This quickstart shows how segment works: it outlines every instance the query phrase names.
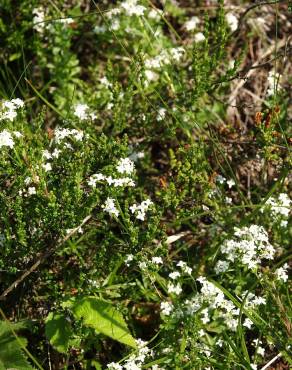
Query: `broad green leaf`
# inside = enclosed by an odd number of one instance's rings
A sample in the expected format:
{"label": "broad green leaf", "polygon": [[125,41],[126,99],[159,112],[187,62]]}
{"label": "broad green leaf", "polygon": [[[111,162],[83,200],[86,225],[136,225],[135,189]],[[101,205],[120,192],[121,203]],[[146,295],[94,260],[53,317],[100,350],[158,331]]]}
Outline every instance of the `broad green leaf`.
{"label": "broad green leaf", "polygon": [[11,326],[14,330],[18,330],[24,327],[22,323],[16,324],[8,324],[4,321],[0,321],[0,370],[14,369],[21,370],[32,370],[33,368],[26,359],[21,347],[25,347],[27,343],[26,339],[18,336],[18,341],[11,331]]}
{"label": "broad green leaf", "polygon": [[85,297],[75,302],[71,309],[76,318],[83,319],[84,325],[91,327],[98,333],[101,333],[111,338],[129,346],[136,348],[136,344],[134,339],[130,333],[124,320],[122,315],[109,303],[103,300],[93,297]]}
{"label": "broad green leaf", "polygon": [[72,331],[70,323],[66,319],[66,317],[62,314],[52,312],[48,316],[46,320],[46,324],[45,331],[46,335],[50,342],[53,347],[61,353],[66,353],[68,349],[71,336],[72,336]]}

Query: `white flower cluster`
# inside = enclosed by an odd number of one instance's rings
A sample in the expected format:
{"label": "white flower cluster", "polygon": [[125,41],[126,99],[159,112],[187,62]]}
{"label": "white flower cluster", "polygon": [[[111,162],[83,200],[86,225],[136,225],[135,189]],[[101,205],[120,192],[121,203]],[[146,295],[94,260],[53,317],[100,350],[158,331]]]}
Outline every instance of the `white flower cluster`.
{"label": "white flower cluster", "polygon": [[44,158],[48,160],[51,159],[55,158],[59,158],[59,156],[61,152],[62,151],[56,148],[51,152],[47,151],[49,150],[44,150],[42,155],[43,157]]}
{"label": "white flower cluster", "polygon": [[89,112],[90,107],[86,104],[77,104],[75,107],[73,114],[78,118],[81,120],[86,120],[90,118],[93,120],[97,118],[96,117],[95,113]]}
{"label": "white flower cluster", "polygon": [[180,295],[182,292],[182,288],[180,284],[179,283],[175,284],[171,282],[168,282],[167,288],[168,294]]}
{"label": "white flower cluster", "polygon": [[14,147],[14,141],[10,132],[6,130],[2,130],[4,131],[0,132],[0,148],[4,146],[6,146],[12,148]]}
{"label": "white flower cluster", "polygon": [[243,296],[245,297],[245,307],[248,309],[253,309],[260,305],[265,305],[266,303],[266,299],[262,297],[257,296],[253,293],[244,291],[246,292],[243,292]]}
{"label": "white flower cluster", "polygon": [[[35,186],[31,185],[32,183],[32,178],[30,177],[26,177],[24,180],[25,185],[26,185],[29,187],[26,189],[19,190],[18,194],[21,196],[26,197],[37,194]],[[34,178],[34,182],[39,182],[39,176],[35,176]]]}
{"label": "white flower cluster", "polygon": [[41,7],[37,7],[39,8],[34,8],[32,12],[33,16],[33,27],[37,32],[42,33],[43,33],[46,27],[45,18],[45,13],[43,8]]}
{"label": "white flower cluster", "polygon": [[[113,185],[114,187],[125,186],[129,186],[133,187],[135,186],[135,182],[129,177],[121,178],[114,178],[111,176],[106,176],[101,173],[96,173],[98,174],[93,174],[90,178],[88,182],[88,185],[94,188],[95,188],[98,181],[106,181],[110,186]],[[121,159],[120,159],[116,167],[117,172],[121,173],[122,174],[126,173],[127,174],[131,174],[134,170],[134,162],[132,161],[128,158],[123,158]]]}
{"label": "white flower cluster", "polygon": [[[44,150],[42,155],[43,159],[50,160],[54,159],[55,158],[59,158],[59,156],[61,152],[62,151],[56,148],[51,152],[47,150]],[[48,172],[52,170],[52,164],[49,162],[42,164],[42,168],[46,171],[44,172]]]}
{"label": "white flower cluster", "polygon": [[144,13],[146,9],[144,6],[138,4],[138,0],[124,0],[120,5],[120,6],[125,12],[128,16],[132,16],[134,15],[138,16],[142,16]]}
{"label": "white flower cluster", "polygon": [[238,27],[238,21],[237,17],[233,14],[232,13],[228,13],[227,15],[226,13],[226,21],[230,28],[233,33]]}
{"label": "white flower cluster", "polygon": [[151,262],[156,265],[163,264],[163,262],[162,258],[158,256],[154,256],[153,258],[152,256]]}
{"label": "white flower cluster", "polygon": [[262,259],[267,259],[271,260],[274,258],[275,250],[273,246],[269,242],[267,233],[262,226],[254,225],[249,226],[251,227],[235,228],[235,234],[236,239],[227,240],[221,247],[221,252],[226,255],[227,260],[232,262],[239,261],[250,269],[254,269],[258,267],[261,263]]}
{"label": "white flower cluster", "polygon": [[150,199],[148,199],[139,204],[134,204],[131,206],[129,208],[132,214],[136,214],[136,218],[142,221],[146,220],[145,219],[146,213],[148,209],[153,203]]}
{"label": "white flower cluster", "polygon": [[9,101],[3,101],[1,104],[0,116],[0,120],[9,120],[12,122],[17,116],[17,110],[24,107],[24,103],[22,99],[17,98]]}
{"label": "white flower cluster", "polygon": [[60,128],[56,128],[55,132],[54,133],[54,138],[56,143],[59,144],[66,138],[69,137],[73,138],[77,141],[82,141],[84,136],[84,135],[83,131],[75,129]]}
{"label": "white flower cluster", "polygon": [[185,51],[183,47],[178,47],[176,48],[172,48],[167,50],[163,50],[160,54],[155,57],[151,58],[145,60],[144,64],[147,69],[158,69],[164,66],[172,63],[172,61],[179,62],[183,56],[185,52]]}
{"label": "white flower cluster", "polygon": [[180,261],[177,263],[177,267],[180,267],[183,273],[188,274],[186,275],[191,275],[192,271],[192,268],[188,266],[186,262],[182,261]]}
{"label": "white flower cluster", "polygon": [[[146,8],[138,3],[138,0],[125,0],[121,2],[119,7],[116,7],[106,12],[105,15],[110,21],[109,29],[113,31],[115,31],[119,30],[120,26],[120,21],[117,17],[118,15],[122,15],[123,14],[127,16],[140,16],[144,15]],[[98,26],[94,29],[96,33],[103,33],[106,31],[106,27],[102,26]]]}
{"label": "white flower cluster", "polygon": [[17,138],[19,138],[23,136],[20,132],[16,131],[9,132],[8,130],[2,130],[4,131],[0,132],[0,148],[6,146],[12,148],[14,147],[15,143],[13,139],[13,135],[14,136]]}
{"label": "white flower cluster", "polygon": [[174,62],[178,63],[182,58],[185,53],[185,49],[182,47],[175,47],[177,48],[172,48],[167,50],[163,50],[160,54],[152,58],[146,59],[144,63],[146,70],[145,69],[145,74],[146,76],[149,81],[153,80],[155,81],[158,77],[158,76],[155,72],[155,70],[159,69]]}
{"label": "white flower cluster", "polygon": [[225,299],[223,292],[213,284],[204,277],[200,277],[197,279],[202,285],[201,292],[196,301],[195,307],[197,307],[199,303],[204,304],[208,303],[208,308],[206,308],[201,311],[202,317],[202,322],[206,324],[210,321],[210,310],[216,309],[216,315],[223,319],[223,320],[229,329],[235,331],[237,327],[238,321],[238,317],[240,310],[230,301]]}
{"label": "white flower cluster", "polygon": [[281,85],[282,77],[279,73],[275,73],[274,70],[271,70],[268,75],[267,81],[268,83],[267,95],[270,96],[274,95],[275,91],[275,90],[279,90],[281,89]]}
{"label": "white flower cluster", "polygon": [[111,215],[113,215],[117,217],[119,216],[119,212],[120,213],[115,204],[115,200],[112,198],[108,197],[105,202],[103,206],[102,204],[102,208],[103,208],[105,212],[107,212]]}
{"label": "white flower cluster", "polygon": [[197,32],[199,33],[196,33],[194,37],[194,41],[197,43],[201,42],[205,40],[205,37],[203,33],[201,32]]}
{"label": "white flower cluster", "polygon": [[184,27],[187,31],[191,31],[195,30],[200,22],[200,19],[196,16],[194,16],[189,19],[189,20],[185,22]]}
{"label": "white flower cluster", "polygon": [[174,305],[170,302],[166,301],[162,302],[161,302],[160,306],[161,310],[161,313],[166,316],[169,316],[174,309]]}
{"label": "white flower cluster", "polygon": [[229,267],[229,263],[228,261],[220,260],[219,260],[215,266],[214,270],[217,275],[221,273],[223,273],[227,271]]}
{"label": "white flower cluster", "polygon": [[288,270],[289,266],[286,262],[283,266],[275,270],[275,274],[278,281],[285,282],[287,282],[288,278]]}
{"label": "white flower cluster", "polygon": [[260,356],[264,357],[265,352],[265,348],[260,345],[262,345],[262,341],[258,339],[254,339],[252,342],[253,346],[255,347],[255,351],[256,355],[260,355]]}
{"label": "white flower cluster", "polygon": [[[171,316],[177,319],[179,319],[186,315],[192,315],[200,310],[200,315],[202,323],[205,324],[210,323],[212,312],[216,312],[216,317],[222,318],[228,329],[235,331],[237,327],[240,310],[230,301],[226,299],[222,291],[204,277],[199,277],[197,280],[202,284],[201,291],[193,297],[184,301],[176,308],[173,303],[167,301],[161,302],[160,309],[161,307],[161,313],[165,316]],[[252,309],[262,304],[266,304],[266,300],[261,297],[257,297],[252,293],[243,292],[246,296],[245,301],[245,308]],[[180,293],[180,285],[178,287],[171,283],[171,293],[178,294]],[[252,322],[247,317],[244,322],[244,326],[250,329]]]}
{"label": "white flower cluster", "polygon": [[[261,212],[263,212],[268,209],[273,217],[274,217],[276,221],[279,218],[283,218],[288,219],[290,210],[291,208],[291,203],[292,203],[288,195],[284,193],[280,193],[277,199],[273,197],[269,198],[262,209],[261,208]],[[287,226],[287,220],[283,221],[282,219],[281,226]]]}
{"label": "white flower cluster", "polygon": [[126,256],[125,261],[124,261],[127,267],[128,266],[129,268],[130,264],[130,261],[131,263],[134,259],[134,258],[133,254],[129,254],[127,255]]}
{"label": "white flower cluster", "polygon": [[33,18],[33,29],[34,29],[41,34],[43,34],[45,30],[54,31],[54,24],[58,23],[59,24],[69,25],[75,21],[71,18],[70,18],[51,19],[50,22],[46,22],[45,17],[46,16],[44,8],[40,6],[40,7],[35,8],[32,10]]}
{"label": "white flower cluster", "polygon": [[98,174],[93,174],[90,178],[88,182],[88,185],[94,188],[95,188],[98,181],[106,181],[109,186],[113,185],[114,187],[125,186],[135,187],[135,182],[130,178],[129,177],[121,178],[112,178],[112,176],[106,176],[100,173],[96,173]]}
{"label": "white flower cluster", "polygon": [[[88,181],[88,185],[94,188],[97,186],[97,182],[101,181],[105,181],[108,185],[116,187],[128,186],[133,187],[135,186],[135,182],[129,177],[119,178],[114,178],[111,176],[106,176],[101,173],[97,173],[90,176]],[[153,203],[149,198],[140,204],[134,204],[131,206],[129,208],[132,214],[136,214],[136,218],[142,221],[146,220],[145,219],[146,213],[148,209]],[[121,158],[118,162],[116,169],[118,173],[125,174],[132,174],[134,170],[134,163],[131,159],[127,158]],[[110,214],[118,217],[119,212],[115,206],[113,198],[108,198],[106,202],[103,206],[104,210]]]}
{"label": "white flower cluster", "polygon": [[33,195],[37,194],[36,193],[36,188],[33,186],[29,186],[31,187],[28,187],[27,191],[25,190],[19,190],[18,194],[21,196],[27,197]]}
{"label": "white flower cluster", "polygon": [[142,370],[143,365],[147,357],[153,356],[153,353],[146,344],[147,343],[141,340],[142,339],[137,339],[136,342],[138,349],[137,348],[137,353],[132,355],[125,361],[123,365],[116,363],[113,362],[107,365],[107,369],[112,370]]}
{"label": "white flower cluster", "polygon": [[119,173],[123,174],[125,173],[129,175],[130,173],[131,175],[134,170],[134,163],[131,159],[127,158],[121,158],[118,163],[116,168]]}

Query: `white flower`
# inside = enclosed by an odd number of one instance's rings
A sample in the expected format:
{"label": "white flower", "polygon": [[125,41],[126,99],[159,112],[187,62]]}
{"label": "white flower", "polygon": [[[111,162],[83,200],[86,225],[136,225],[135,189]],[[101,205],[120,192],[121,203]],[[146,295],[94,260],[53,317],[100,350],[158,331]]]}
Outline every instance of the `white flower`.
{"label": "white flower", "polygon": [[163,14],[163,11],[161,9],[155,8],[153,8],[149,11],[148,16],[150,19],[159,20]]}
{"label": "white flower", "polygon": [[68,24],[66,25],[74,23],[74,19],[70,17],[66,18],[64,18],[56,20],[59,21],[57,22],[64,24]]}
{"label": "white flower", "polygon": [[125,173],[129,175],[130,174],[134,171],[134,162],[128,158],[121,158],[118,163],[116,168],[119,173],[123,174]]}
{"label": "white flower", "polygon": [[172,60],[177,61],[175,62],[179,62],[184,54],[185,53],[185,49],[182,47],[176,47],[178,48],[173,48],[169,50],[170,55]]}
{"label": "white flower", "polygon": [[75,106],[74,115],[77,117],[81,120],[86,120],[88,118],[88,114],[87,112],[89,108],[88,105],[84,104],[78,104]]}
{"label": "white flower", "polygon": [[14,142],[12,136],[10,132],[6,130],[2,130],[4,131],[0,132],[0,148],[4,146],[9,146],[7,147],[13,148],[15,143]]}
{"label": "white flower", "polygon": [[176,285],[171,282],[169,282],[167,286],[168,293],[171,294],[180,295],[182,291],[182,288],[180,284],[178,282]]}
{"label": "white flower", "polygon": [[149,69],[146,69],[144,73],[145,73],[145,76],[148,81],[157,81],[159,76],[158,74],[153,71]]}
{"label": "white flower", "polygon": [[135,15],[140,16],[144,14],[144,12],[146,9],[144,6],[140,5],[137,4],[137,0],[125,0],[127,1],[123,1],[120,5],[129,16]]}
{"label": "white flower", "polygon": [[216,341],[216,345],[219,345],[217,346],[222,347],[224,343],[225,342],[221,339],[219,339]]}
{"label": "white flower", "polygon": [[123,368],[120,364],[112,362],[112,363],[107,364],[107,369],[112,370],[123,370]]}
{"label": "white flower", "polygon": [[264,206],[261,210],[262,212],[268,208],[273,216],[278,216],[286,218],[288,218],[291,207],[291,203],[292,203],[289,197],[286,193],[280,193],[277,199],[273,197],[269,198],[266,202]]}
{"label": "white flower", "polygon": [[33,27],[37,32],[42,33],[44,32],[46,26],[45,21],[45,13],[43,7],[33,8],[32,14],[34,15],[33,20]]}
{"label": "white flower", "polygon": [[184,27],[187,31],[191,31],[195,29],[199,23],[200,21],[200,19],[198,17],[194,16],[195,17],[191,17],[188,21],[185,22]]}
{"label": "white flower", "polygon": [[27,191],[28,195],[32,195],[36,194],[36,190],[35,187],[29,187]]}
{"label": "white flower", "polygon": [[235,181],[232,179],[228,179],[230,180],[226,180],[228,181],[226,182],[229,188],[229,189],[235,185]]}
{"label": "white flower", "polygon": [[58,149],[56,148],[55,148],[51,155],[52,155],[53,158],[58,158],[60,153],[62,152]]}
{"label": "white flower", "polygon": [[143,270],[147,269],[147,263],[143,261],[144,262],[139,262],[138,265],[141,270]]}
{"label": "white flower", "polygon": [[130,156],[129,158],[133,161],[135,162],[139,159],[141,159],[145,157],[145,153],[142,151],[138,151],[140,152],[133,152]]}
{"label": "white flower", "polygon": [[201,319],[203,324],[208,324],[206,323],[210,322],[210,320],[208,308],[206,308],[201,311],[202,316]]}
{"label": "white flower", "polygon": [[289,266],[286,262],[283,266],[275,270],[275,272],[277,280],[284,282],[287,282],[288,278],[288,270]]}
{"label": "white flower", "polygon": [[264,348],[260,346],[258,346],[256,350],[256,353],[261,356],[264,357],[265,352],[265,348]]}
{"label": "white flower", "polygon": [[248,318],[246,318],[243,323],[243,327],[244,326],[249,329],[251,329],[251,328],[253,324],[253,322]]}
{"label": "white flower", "polygon": [[0,120],[9,120],[12,122],[17,116],[17,111],[18,109],[23,107],[24,106],[24,102],[21,99],[17,98],[15,99],[10,100],[12,101],[4,101],[2,104],[2,106],[0,112]]}
{"label": "white flower", "polygon": [[191,275],[192,271],[192,268],[187,265],[184,261],[180,261],[177,263],[177,267],[180,267],[185,274]]}
{"label": "white flower", "polygon": [[[68,137],[72,137],[76,140],[81,142],[84,136],[84,135],[83,131],[75,129],[60,128],[56,128],[54,133],[55,137],[55,141],[57,144],[61,143],[64,139]],[[68,148],[73,149],[71,145],[68,143],[63,144]]]}
{"label": "white flower", "polygon": [[225,179],[222,175],[218,175],[216,178],[216,181],[221,184],[224,184],[222,183],[226,182],[226,177]]}
{"label": "white flower", "polygon": [[15,137],[18,138],[23,137],[23,134],[18,131],[14,131],[12,132]]}
{"label": "white flower", "polygon": [[195,34],[194,37],[194,41],[198,43],[199,42],[201,42],[205,40],[205,37],[203,33],[201,32],[199,32]]}
{"label": "white flower", "polygon": [[251,362],[250,366],[252,369],[253,370],[257,370],[257,365],[256,364],[252,364]]}
{"label": "white flower", "polygon": [[267,95],[270,96],[272,96],[275,92],[275,90],[280,90],[281,88],[282,76],[278,73],[277,73],[273,70],[271,70],[268,75],[267,81],[268,83]]}
{"label": "white flower", "polygon": [[151,259],[152,263],[159,265],[157,264],[163,264],[163,261],[161,257],[155,257],[157,256],[151,258],[153,259],[152,260]]}
{"label": "white flower", "polygon": [[235,228],[235,239],[227,240],[221,247],[221,252],[226,255],[227,260],[234,262],[237,260],[248,267],[250,269],[254,269],[258,267],[261,263],[262,259],[270,259],[270,260],[274,258],[275,250],[273,246],[269,242],[267,233],[263,227],[256,225],[252,225],[248,227],[239,228]]}
{"label": "white flower", "polygon": [[16,98],[17,99],[12,99],[11,101],[15,106],[16,108],[20,108],[24,107],[24,101],[22,99]]}
{"label": "white flower", "polygon": [[112,86],[112,85],[108,80],[106,76],[105,76],[101,78],[100,77],[100,82],[103,86],[104,84],[104,87],[108,88]]}
{"label": "white flower", "polygon": [[51,153],[47,150],[43,150],[42,155],[43,158],[47,159],[51,159],[52,157]]}
{"label": "white flower", "polygon": [[129,254],[126,256],[125,263],[128,267],[129,266],[131,261],[133,261],[134,257],[132,254]]}
{"label": "white flower", "polygon": [[169,277],[173,280],[175,280],[181,276],[181,274],[177,271],[175,271],[171,273],[170,272]]}
{"label": "white flower", "polygon": [[160,307],[161,309],[161,313],[164,315],[169,316],[173,310],[173,304],[167,301],[163,302],[161,302]]}
{"label": "white flower", "polygon": [[158,110],[157,121],[161,121],[165,118],[166,114],[166,112],[167,112],[165,108],[161,108]]}
{"label": "white flower", "polygon": [[46,172],[51,171],[52,170],[52,166],[51,163],[46,163],[42,165],[42,166]]}
{"label": "white flower", "polygon": [[229,262],[228,261],[220,260],[219,260],[216,265],[214,269],[216,274],[218,275],[219,274],[228,270],[229,266]]}
{"label": "white flower", "polygon": [[120,21],[117,19],[112,19],[111,22],[110,26],[109,24],[109,29],[112,31],[117,31],[120,27]]}
{"label": "white flower", "polygon": [[110,198],[108,197],[105,202],[103,206],[102,204],[102,208],[103,208],[105,212],[107,212],[111,215],[113,215],[117,217],[119,216],[119,211],[116,207],[115,204],[115,200],[112,198]]}
{"label": "white flower", "polygon": [[24,179],[24,183],[27,185],[30,184],[32,180],[31,177],[27,177]]}
{"label": "white flower", "polygon": [[150,199],[146,199],[148,200],[143,201],[140,205],[134,204],[131,206],[129,208],[132,214],[135,214],[136,212],[136,218],[142,221],[146,220],[145,219],[146,213],[148,209],[153,203]]}
{"label": "white flower", "polygon": [[228,13],[226,16],[226,19],[227,23],[229,26],[232,32],[234,32],[238,27],[238,21],[237,17],[233,14],[232,13]]}
{"label": "white flower", "polygon": [[225,197],[226,204],[232,204],[232,198],[230,197]]}
{"label": "white flower", "polygon": [[245,304],[246,308],[255,308],[257,306],[264,304],[266,304],[266,299],[262,297],[254,296],[256,295],[249,291],[245,299]]}

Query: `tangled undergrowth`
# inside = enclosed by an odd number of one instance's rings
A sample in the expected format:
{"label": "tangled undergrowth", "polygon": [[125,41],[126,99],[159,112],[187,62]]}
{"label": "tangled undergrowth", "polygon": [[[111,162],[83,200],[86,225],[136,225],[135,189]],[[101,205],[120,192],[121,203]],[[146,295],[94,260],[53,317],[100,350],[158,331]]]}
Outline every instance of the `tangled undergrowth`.
{"label": "tangled undergrowth", "polygon": [[260,1],[253,3],[242,1],[134,0],[104,1],[84,0],[24,0],[20,1],[0,0],[0,289],[0,369],[102,369],[119,370],[288,369],[291,364],[291,301],[288,275],[291,258],[291,120],[291,35],[291,4],[287,1]]}

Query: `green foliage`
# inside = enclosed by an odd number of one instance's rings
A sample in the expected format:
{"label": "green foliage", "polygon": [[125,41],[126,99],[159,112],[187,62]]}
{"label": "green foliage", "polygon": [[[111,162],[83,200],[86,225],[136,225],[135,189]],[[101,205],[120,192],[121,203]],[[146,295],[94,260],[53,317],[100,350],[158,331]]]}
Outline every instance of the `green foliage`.
{"label": "green foliage", "polygon": [[14,324],[4,321],[0,321],[0,369],[3,370],[11,369],[26,370],[30,370],[34,368],[30,365],[25,356],[23,350],[27,345],[27,340],[24,338],[15,334],[15,332],[25,328],[25,324],[21,323]]}
{"label": "green foliage", "polygon": [[86,297],[79,300],[76,300],[71,307],[73,315],[78,319],[82,319],[84,325],[93,328],[97,334],[101,333],[111,338],[136,349],[136,344],[134,339],[130,333],[126,323],[121,314],[111,303],[94,297]]}
{"label": "green foliage", "polygon": [[[79,321],[84,328],[92,328],[97,336],[101,334],[133,348],[137,347],[136,343],[130,332],[122,315],[111,303],[104,300],[93,297],[83,297],[85,298],[73,299],[64,302],[62,307],[69,309],[75,320]],[[74,335],[71,320],[68,315],[56,312],[52,312],[47,316],[45,329],[46,335],[53,347],[59,352],[66,353],[71,346],[78,345],[78,341],[74,340]]]}
{"label": "green foliage", "polygon": [[70,338],[72,335],[72,329],[70,324],[66,318],[66,316],[61,314],[52,312],[48,316],[46,320],[45,333],[51,344],[58,351],[65,354],[68,350],[70,342]]}
{"label": "green foliage", "polygon": [[[33,332],[17,339],[4,321],[0,323],[0,355],[3,368],[30,368],[24,354],[36,356],[45,368],[69,369],[73,368],[123,370],[131,368],[156,370],[189,369],[254,369],[262,367],[279,353],[284,367],[290,363],[291,305],[288,276],[292,230],[289,212],[291,206],[290,155],[291,128],[289,124],[289,79],[285,74],[291,67],[285,42],[288,21],[284,4],[256,4],[247,11],[247,4],[239,2],[226,8],[223,1],[209,2],[125,0],[111,1],[62,1],[24,0],[20,2],[0,0],[0,293],[10,287],[2,308],[12,321],[33,318]],[[21,331],[21,323],[10,327]]]}

